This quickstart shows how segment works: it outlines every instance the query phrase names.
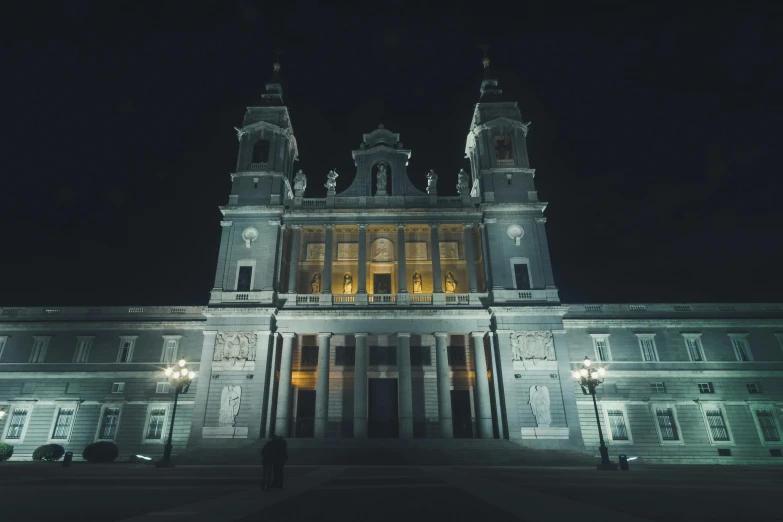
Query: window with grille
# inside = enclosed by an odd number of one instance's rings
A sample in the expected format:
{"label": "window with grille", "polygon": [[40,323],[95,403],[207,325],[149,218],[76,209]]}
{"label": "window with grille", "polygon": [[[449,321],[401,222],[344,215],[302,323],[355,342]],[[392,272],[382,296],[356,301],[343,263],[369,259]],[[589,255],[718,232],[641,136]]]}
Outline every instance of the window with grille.
{"label": "window with grille", "polygon": [[300,367],[317,367],[318,361],[318,346],[303,346],[301,350]]}
{"label": "window with grille", "polygon": [[116,438],[118,424],[120,413],[120,407],[104,407],[98,434],[98,439],[105,440],[112,440]]}
{"label": "window with grille", "polygon": [[145,439],[148,440],[162,440],[166,413],[166,407],[155,407],[150,410],[148,424]]}
{"label": "window with grille", "polygon": [[700,338],[696,337],[686,337],[685,339],[689,357],[693,361],[704,361],[703,352],[701,343]]}
{"label": "window with grille", "polygon": [[781,440],[773,415],[772,409],[757,409],[755,413],[758,420],[764,442],[777,442]]}
{"label": "window with grille", "polygon": [[748,392],[748,393],[755,394],[760,393],[760,388],[758,384],[756,383],[747,383],[746,385]]}
{"label": "window with grille", "polygon": [[432,364],[431,351],[430,346],[412,346],[410,349],[411,366],[429,366]]}
{"label": "window with grille", "polygon": [[167,382],[156,383],[156,393],[159,394],[164,394],[169,392],[169,383]]}
{"label": "window with grille", "polygon": [[114,393],[123,393],[125,388],[125,383],[119,382],[117,383],[113,383],[112,386],[111,392]]}
{"label": "window with grille", "polygon": [[9,440],[20,440],[22,437],[26,423],[28,418],[29,410],[28,408],[15,408],[11,416],[7,433],[5,438]]}
{"label": "window with grille", "polygon": [[335,366],[355,366],[355,347],[349,346],[336,346],[335,349]]}
{"label": "window with grille", "polygon": [[394,366],[397,364],[396,359],[396,346],[374,346],[370,348],[370,360],[369,364],[373,366]]}
{"label": "window with grille", "polygon": [[77,346],[74,354],[73,363],[84,363],[88,362],[91,346],[93,341],[93,337],[77,337]]}
{"label": "window with grille", "polygon": [[621,409],[608,409],[607,412],[612,440],[619,441],[625,441],[629,440],[627,428],[623,410]]}
{"label": "window with grille", "polygon": [[61,407],[58,411],[54,427],[51,438],[53,440],[68,440],[70,435],[76,410],[72,407]]}
{"label": "window with grille", "polygon": [[608,340],[608,337],[598,337],[594,336],[593,338],[595,350],[595,356],[597,361],[610,361],[611,359]]}
{"label": "window with grille", "polygon": [[707,382],[709,383],[698,383],[698,388],[700,393],[714,393],[714,388],[712,382]]}
{"label": "window with grille", "polygon": [[650,388],[652,393],[666,393],[665,384],[662,382],[652,382],[654,383],[650,383]]}
{"label": "window with grille", "polygon": [[745,362],[752,361],[751,357],[748,343],[746,338],[740,337],[732,337],[731,339],[735,354],[738,361]]}
{"label": "window with grille", "polygon": [[710,432],[713,441],[731,441],[722,410],[718,408],[705,409],[705,414]]}
{"label": "window with grille", "polygon": [[643,361],[648,362],[653,362],[658,360],[656,350],[654,339],[652,336],[639,336],[639,342],[642,355]]}
{"label": "window with grille", "polygon": [[656,408],[656,417],[662,440],[665,441],[679,441],[680,439],[676,423],[674,412],[672,408]]}

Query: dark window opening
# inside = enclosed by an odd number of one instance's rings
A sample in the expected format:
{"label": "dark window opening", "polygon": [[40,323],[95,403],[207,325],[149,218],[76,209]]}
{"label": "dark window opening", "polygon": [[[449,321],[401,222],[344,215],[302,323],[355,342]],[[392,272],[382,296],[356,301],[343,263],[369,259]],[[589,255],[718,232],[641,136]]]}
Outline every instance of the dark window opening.
{"label": "dark window opening", "polygon": [[253,149],[252,158],[251,163],[267,163],[269,159],[270,147],[270,142],[267,140],[259,140],[254,144]]}
{"label": "dark window opening", "polygon": [[466,367],[466,352],[464,346],[448,346],[448,365],[454,367]]}
{"label": "dark window opening", "polygon": [[514,272],[517,290],[527,290],[531,289],[528,267],[527,263],[515,263],[514,266]]}
{"label": "dark window opening", "polygon": [[349,346],[336,346],[335,349],[335,366],[355,366],[355,347]]}
{"label": "dark window opening", "polygon": [[510,136],[495,136],[494,139],[494,144],[496,155],[497,160],[506,161],[513,159],[512,154],[512,141]]}
{"label": "dark window opening", "polygon": [[411,366],[432,366],[431,354],[431,350],[429,346],[412,346],[410,349],[410,354]]}
{"label": "dark window opening", "polygon": [[239,269],[239,273],[237,285],[237,291],[250,291],[251,287],[252,271],[253,270],[251,266],[241,266]]}
{"label": "dark window opening", "polygon": [[318,359],[318,346],[303,346],[301,350],[301,356],[300,367],[317,367]]}
{"label": "dark window opening", "polygon": [[372,366],[394,366],[397,364],[396,359],[396,346],[374,346],[370,348],[370,359],[369,364]]}

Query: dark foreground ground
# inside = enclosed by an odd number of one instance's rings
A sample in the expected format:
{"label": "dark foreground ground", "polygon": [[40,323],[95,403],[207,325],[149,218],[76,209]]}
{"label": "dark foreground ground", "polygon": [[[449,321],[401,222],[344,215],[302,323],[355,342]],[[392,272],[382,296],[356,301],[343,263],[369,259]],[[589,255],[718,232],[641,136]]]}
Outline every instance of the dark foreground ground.
{"label": "dark foreground ground", "polygon": [[420,520],[445,521],[514,521],[543,522],[573,520],[606,522],[644,520],[663,522],[783,521],[783,467],[762,468],[694,467],[637,467],[628,472],[603,472],[586,468],[403,466],[287,466],[285,490],[259,491],[259,469],[251,466],[181,466],[170,470],[131,464],[93,465],[78,463],[65,470],[59,463],[4,463],[0,465],[3,520],[50,521],[80,520],[99,521],[311,521],[412,522]]}

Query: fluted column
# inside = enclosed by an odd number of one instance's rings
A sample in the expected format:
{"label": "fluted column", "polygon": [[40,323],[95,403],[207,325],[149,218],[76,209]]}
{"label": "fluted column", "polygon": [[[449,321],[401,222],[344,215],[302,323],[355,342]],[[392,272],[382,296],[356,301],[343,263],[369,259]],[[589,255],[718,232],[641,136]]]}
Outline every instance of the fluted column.
{"label": "fluted column", "polygon": [[289,435],[291,412],[290,413],[291,395],[292,367],[293,341],[296,334],[289,332],[282,333],[283,341],[278,389],[278,397],[276,415],[275,434],[286,437]]}
{"label": "fluted column", "polygon": [[493,438],[492,416],[486,358],[483,340],[486,332],[472,332],[471,335],[473,341],[475,368],[477,400],[478,411],[477,412],[477,422],[479,438]]}
{"label": "fluted column", "polygon": [[330,341],[331,333],[319,333],[318,337],[319,342],[316,395],[314,434],[315,438],[326,438],[327,433],[328,415],[329,389],[330,353]]}
{"label": "fluted column", "polygon": [[406,259],[404,224],[397,224],[398,263],[398,293],[407,293]]}
{"label": "fluted column", "polygon": [[354,438],[366,438],[368,434],[368,406],[367,387],[368,383],[367,379],[368,363],[367,333],[355,333],[356,343],[355,352],[354,389]]}
{"label": "fluted column", "polygon": [[450,374],[448,362],[447,341],[447,334],[439,332],[434,334],[436,339],[436,350],[437,392],[437,396],[439,420],[442,438],[453,438],[453,426],[450,389],[451,391]]}
{"label": "fluted column", "polygon": [[477,284],[476,269],[474,249],[473,224],[466,224],[464,230],[464,237],[466,261],[468,275],[469,289],[470,293],[477,293]]}
{"label": "fluted column", "polygon": [[298,269],[300,245],[301,229],[301,225],[292,225],[292,231],[291,250],[289,266],[288,293],[297,293],[297,287]]}
{"label": "fluted column", "polygon": [[397,356],[398,378],[398,399],[399,421],[399,438],[413,438],[412,390],[411,377],[410,350],[410,333],[397,333]]}
{"label": "fluted column", "polygon": [[432,259],[433,287],[433,293],[442,293],[442,282],[440,256],[439,235],[439,224],[436,223],[431,225],[431,237]]}
{"label": "fluted column", "polygon": [[284,251],[285,230],[286,226],[285,224],[280,224],[278,235],[278,247],[276,255],[275,272],[273,284],[273,288],[275,292],[280,292],[281,288],[281,275]]}
{"label": "fluted column", "polygon": [[366,264],[367,266],[366,257],[366,234],[367,224],[358,224],[359,231],[358,246],[358,282],[357,293],[362,294],[366,294]]}
{"label": "fluted column", "polygon": [[333,225],[329,224],[325,225],[326,233],[325,244],[323,278],[322,293],[327,294],[332,293],[331,289],[332,285],[332,257],[333,235]]}

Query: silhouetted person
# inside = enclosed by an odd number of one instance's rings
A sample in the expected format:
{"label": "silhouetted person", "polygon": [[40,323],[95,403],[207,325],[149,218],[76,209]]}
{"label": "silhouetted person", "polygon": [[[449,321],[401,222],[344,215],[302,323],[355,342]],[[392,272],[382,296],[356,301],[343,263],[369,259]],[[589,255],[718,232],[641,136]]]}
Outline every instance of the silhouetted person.
{"label": "silhouetted person", "polygon": [[268,440],[264,445],[261,451],[262,461],[262,475],[261,490],[268,490],[273,484],[273,474],[272,454],[274,450],[274,445],[272,440]]}
{"label": "silhouetted person", "polygon": [[274,476],[273,485],[281,489],[283,488],[283,466],[288,459],[287,450],[287,445],[284,439],[280,435],[275,435],[270,443],[272,444],[271,461],[274,471]]}

